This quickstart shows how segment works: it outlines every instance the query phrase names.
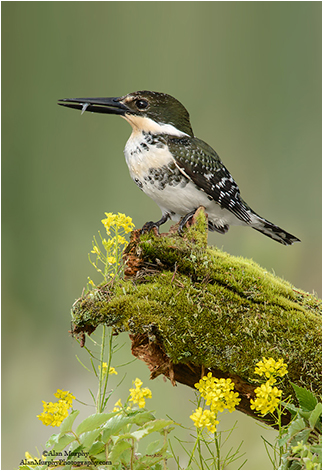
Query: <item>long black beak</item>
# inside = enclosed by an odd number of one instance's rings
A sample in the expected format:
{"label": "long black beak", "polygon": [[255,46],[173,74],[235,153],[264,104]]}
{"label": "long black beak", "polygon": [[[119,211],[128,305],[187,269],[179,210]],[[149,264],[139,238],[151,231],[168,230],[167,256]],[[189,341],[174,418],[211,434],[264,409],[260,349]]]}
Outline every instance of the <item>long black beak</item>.
{"label": "long black beak", "polygon": [[64,99],[58,100],[58,105],[72,108],[82,110],[82,112],[87,111],[99,113],[122,115],[130,111],[129,108],[120,101],[123,98],[117,97],[115,98],[80,98]]}

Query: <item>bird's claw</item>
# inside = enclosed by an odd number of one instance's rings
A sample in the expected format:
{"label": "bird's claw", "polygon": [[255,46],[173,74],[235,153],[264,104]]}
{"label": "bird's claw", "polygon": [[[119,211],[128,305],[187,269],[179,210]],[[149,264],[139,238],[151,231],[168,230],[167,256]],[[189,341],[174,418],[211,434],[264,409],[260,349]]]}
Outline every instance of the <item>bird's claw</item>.
{"label": "bird's claw", "polygon": [[150,221],[145,223],[141,230],[141,234],[147,233],[156,228],[157,233],[159,234],[159,225],[152,221]]}
{"label": "bird's claw", "polygon": [[178,233],[181,237],[183,234],[183,229],[187,222],[191,220],[193,217],[196,211],[195,208],[194,210],[188,213],[184,216],[182,218],[179,224],[178,231]]}

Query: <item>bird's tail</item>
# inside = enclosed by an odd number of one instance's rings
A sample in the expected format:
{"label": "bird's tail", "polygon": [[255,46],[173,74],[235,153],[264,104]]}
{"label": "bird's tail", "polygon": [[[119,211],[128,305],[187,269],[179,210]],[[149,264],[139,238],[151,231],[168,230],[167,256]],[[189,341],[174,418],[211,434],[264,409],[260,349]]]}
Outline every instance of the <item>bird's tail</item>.
{"label": "bird's tail", "polygon": [[261,232],[265,235],[280,243],[284,245],[291,245],[296,242],[300,242],[300,239],[287,232],[281,228],[277,226],[265,219],[255,214],[253,215],[253,220],[250,225],[255,229]]}

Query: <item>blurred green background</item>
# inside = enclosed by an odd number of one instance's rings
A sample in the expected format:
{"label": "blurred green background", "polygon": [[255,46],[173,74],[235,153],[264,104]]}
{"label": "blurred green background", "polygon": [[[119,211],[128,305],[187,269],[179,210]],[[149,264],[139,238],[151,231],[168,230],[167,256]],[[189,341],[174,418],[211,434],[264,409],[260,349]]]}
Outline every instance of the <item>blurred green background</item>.
{"label": "blurred green background", "polygon": [[[93,235],[103,227],[100,222],[105,212],[121,212],[131,216],[137,227],[160,218],[160,210],[130,179],[122,150],[130,133],[129,125],[117,117],[79,112],[58,107],[55,101],[67,97],[118,96],[142,89],[161,91],[173,95],[189,109],[194,133],[215,148],[239,184],[243,198],[260,214],[300,238],[303,243],[285,247],[248,228],[232,227],[227,235],[210,234],[209,241],[232,254],[248,257],[303,289],[320,294],[321,278],[321,2],[2,2],[2,419],[2,469],[17,468],[26,450],[36,455],[35,446],[42,452],[47,438],[57,429],[47,428],[35,417],[42,411],[42,400],[53,401],[56,388],[71,390],[79,400],[90,403],[89,388],[96,389],[93,377],[75,360],[75,354],[87,363],[87,355],[69,335],[71,306],[86,284],[88,276],[99,281],[87,258]],[[126,379],[113,396],[111,406],[120,398],[125,399],[132,380],[138,375],[154,396],[147,405],[161,417],[170,416],[187,427],[191,426],[193,390],[180,385],[175,389],[161,378],[150,381],[147,367],[138,360],[121,370],[115,384],[126,371]],[[263,430],[252,420],[238,412],[223,417],[220,426],[224,429],[239,420],[230,445],[244,441],[242,448],[249,459],[244,469],[268,469],[270,465],[260,435],[272,440],[275,434]],[[124,346],[113,360],[114,367],[131,359],[127,334],[121,334],[117,341]],[[188,440],[190,431],[179,428],[173,435]],[[93,412],[91,407],[81,406],[83,417]]]}

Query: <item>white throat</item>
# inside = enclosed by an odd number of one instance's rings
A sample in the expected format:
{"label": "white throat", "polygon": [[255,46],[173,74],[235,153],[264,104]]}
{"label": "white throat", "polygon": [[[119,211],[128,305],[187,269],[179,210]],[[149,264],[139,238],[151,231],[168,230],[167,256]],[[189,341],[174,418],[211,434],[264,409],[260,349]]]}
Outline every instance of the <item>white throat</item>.
{"label": "white throat", "polygon": [[132,127],[133,130],[132,135],[140,133],[145,132],[153,134],[166,134],[178,137],[188,136],[189,135],[179,130],[171,124],[160,124],[156,122],[150,118],[146,117],[134,116],[135,115],[126,114],[123,118],[127,120]]}

